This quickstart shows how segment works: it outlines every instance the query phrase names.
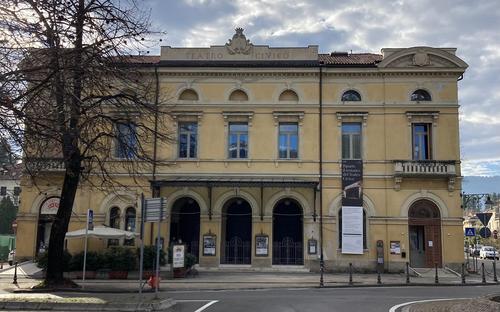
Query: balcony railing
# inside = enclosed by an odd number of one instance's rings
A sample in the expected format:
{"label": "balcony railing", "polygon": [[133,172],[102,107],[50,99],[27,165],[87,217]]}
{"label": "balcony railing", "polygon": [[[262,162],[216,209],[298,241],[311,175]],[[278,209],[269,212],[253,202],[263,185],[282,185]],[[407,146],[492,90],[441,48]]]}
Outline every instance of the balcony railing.
{"label": "balcony railing", "polygon": [[444,161],[422,160],[424,161],[416,160],[394,160],[394,175],[404,177],[432,176],[439,177],[439,176],[446,177],[451,177],[456,176],[455,161]]}
{"label": "balcony railing", "polygon": [[63,158],[28,158],[23,162],[25,162],[26,170],[33,172],[59,172],[65,170],[65,164]]}

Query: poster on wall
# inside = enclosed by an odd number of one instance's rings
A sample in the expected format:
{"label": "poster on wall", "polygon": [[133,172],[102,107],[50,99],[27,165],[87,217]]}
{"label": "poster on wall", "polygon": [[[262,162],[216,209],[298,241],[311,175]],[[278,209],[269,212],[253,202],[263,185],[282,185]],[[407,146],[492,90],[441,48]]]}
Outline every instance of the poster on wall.
{"label": "poster on wall", "polygon": [[257,256],[268,256],[269,252],[268,253],[269,243],[269,237],[266,235],[257,235],[255,238],[255,249],[256,247],[255,254]]}
{"label": "poster on wall", "polygon": [[390,241],[390,254],[398,255],[402,253],[401,252],[400,241]]}
{"label": "poster on wall", "polygon": [[363,207],[356,207],[346,206],[342,208],[342,254],[363,254]]}
{"label": "poster on wall", "polygon": [[363,165],[362,160],[342,160],[342,206],[363,207],[363,198],[362,179],[363,175],[362,171]]}
{"label": "poster on wall", "polygon": [[216,254],[216,239],[215,235],[204,235],[203,238],[203,255],[206,256],[215,256]]}

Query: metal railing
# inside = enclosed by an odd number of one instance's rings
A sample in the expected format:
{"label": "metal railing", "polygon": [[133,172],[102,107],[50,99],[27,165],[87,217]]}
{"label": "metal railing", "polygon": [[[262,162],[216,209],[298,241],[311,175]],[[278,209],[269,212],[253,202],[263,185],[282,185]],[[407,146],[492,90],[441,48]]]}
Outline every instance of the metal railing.
{"label": "metal railing", "polygon": [[272,263],[275,265],[304,265],[303,254],[303,242],[296,242],[289,237],[287,237],[281,241],[277,241],[273,242],[273,256]]}
{"label": "metal railing", "polygon": [[222,260],[223,264],[251,264],[251,241],[244,241],[239,237],[234,237],[229,241],[224,242],[224,254]]}

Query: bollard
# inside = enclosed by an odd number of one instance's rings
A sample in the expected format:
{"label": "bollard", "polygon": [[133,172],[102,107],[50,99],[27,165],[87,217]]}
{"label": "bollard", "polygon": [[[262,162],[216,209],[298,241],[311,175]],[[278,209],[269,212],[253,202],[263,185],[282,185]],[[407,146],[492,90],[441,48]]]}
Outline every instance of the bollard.
{"label": "bollard", "polygon": [[482,283],[484,284],[486,283],[485,270],[484,263],[481,263],[482,275]]}
{"label": "bollard", "polygon": [[324,287],[324,262],[321,258],[320,263],[320,288]]}
{"label": "bollard", "polygon": [[409,262],[406,262],[406,283],[409,284],[410,282],[409,267]]}
{"label": "bollard", "polygon": [[349,285],[352,285],[353,284],[352,273],[352,263],[349,263]]}
{"label": "bollard", "polygon": [[18,263],[16,260],[15,264],[15,268],[13,280],[13,284],[16,284],[17,286],[17,269]]}
{"label": "bollard", "polygon": [[377,283],[378,285],[382,284],[381,281],[381,275],[379,269],[377,272]]}
{"label": "bollard", "polygon": [[438,271],[438,265],[439,264],[435,263],[435,284],[439,284]]}
{"label": "bollard", "polygon": [[497,283],[498,282],[496,270],[496,262],[494,259],[493,264],[493,272],[494,276],[493,278],[495,283]]}
{"label": "bollard", "polygon": [[461,283],[464,284],[466,283],[465,276],[465,265],[463,262],[462,266],[461,279]]}

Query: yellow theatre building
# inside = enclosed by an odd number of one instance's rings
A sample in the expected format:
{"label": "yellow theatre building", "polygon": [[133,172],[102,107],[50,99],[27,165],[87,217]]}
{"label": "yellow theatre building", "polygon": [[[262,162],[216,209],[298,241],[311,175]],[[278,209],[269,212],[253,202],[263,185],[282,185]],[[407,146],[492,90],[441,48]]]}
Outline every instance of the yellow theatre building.
{"label": "yellow theatre building", "polygon": [[[160,93],[172,99],[163,104],[170,113],[169,122],[176,135],[173,143],[158,145],[158,158],[163,162],[156,167],[155,176],[139,180],[142,184],[115,192],[103,192],[82,185],[77,194],[70,230],[84,228],[87,209],[93,209],[95,223],[138,232],[141,219],[140,194],[151,197],[151,188],[166,199],[167,218],[160,224],[163,248],[174,241],[182,241],[198,259],[200,268],[273,270],[282,268],[317,271],[322,256],[327,271],[344,270],[351,262],[356,269],[374,270],[379,263],[388,271],[400,271],[408,261],[412,267],[457,266],[464,262],[462,218],[460,203],[461,180],[459,139],[458,84],[468,65],[455,55],[455,48],[410,47],[382,49],[381,54],[332,52],[327,54],[318,53],[318,46],[296,47],[273,47],[252,44],[240,28],[226,44],[204,48],[162,47],[160,56],[135,56],[133,62],[152,77],[157,70]],[[31,258],[47,247],[51,222],[58,204],[60,186],[55,182],[64,168],[56,163],[45,171],[46,180],[54,182],[36,188],[25,178],[22,184],[22,199],[18,216],[17,257]],[[104,249],[113,244],[137,246],[138,240],[113,241],[89,239],[90,250]],[[155,243],[156,227],[147,223],[144,240],[147,245]],[[68,241],[69,252],[80,252],[84,246],[80,240]]]}

